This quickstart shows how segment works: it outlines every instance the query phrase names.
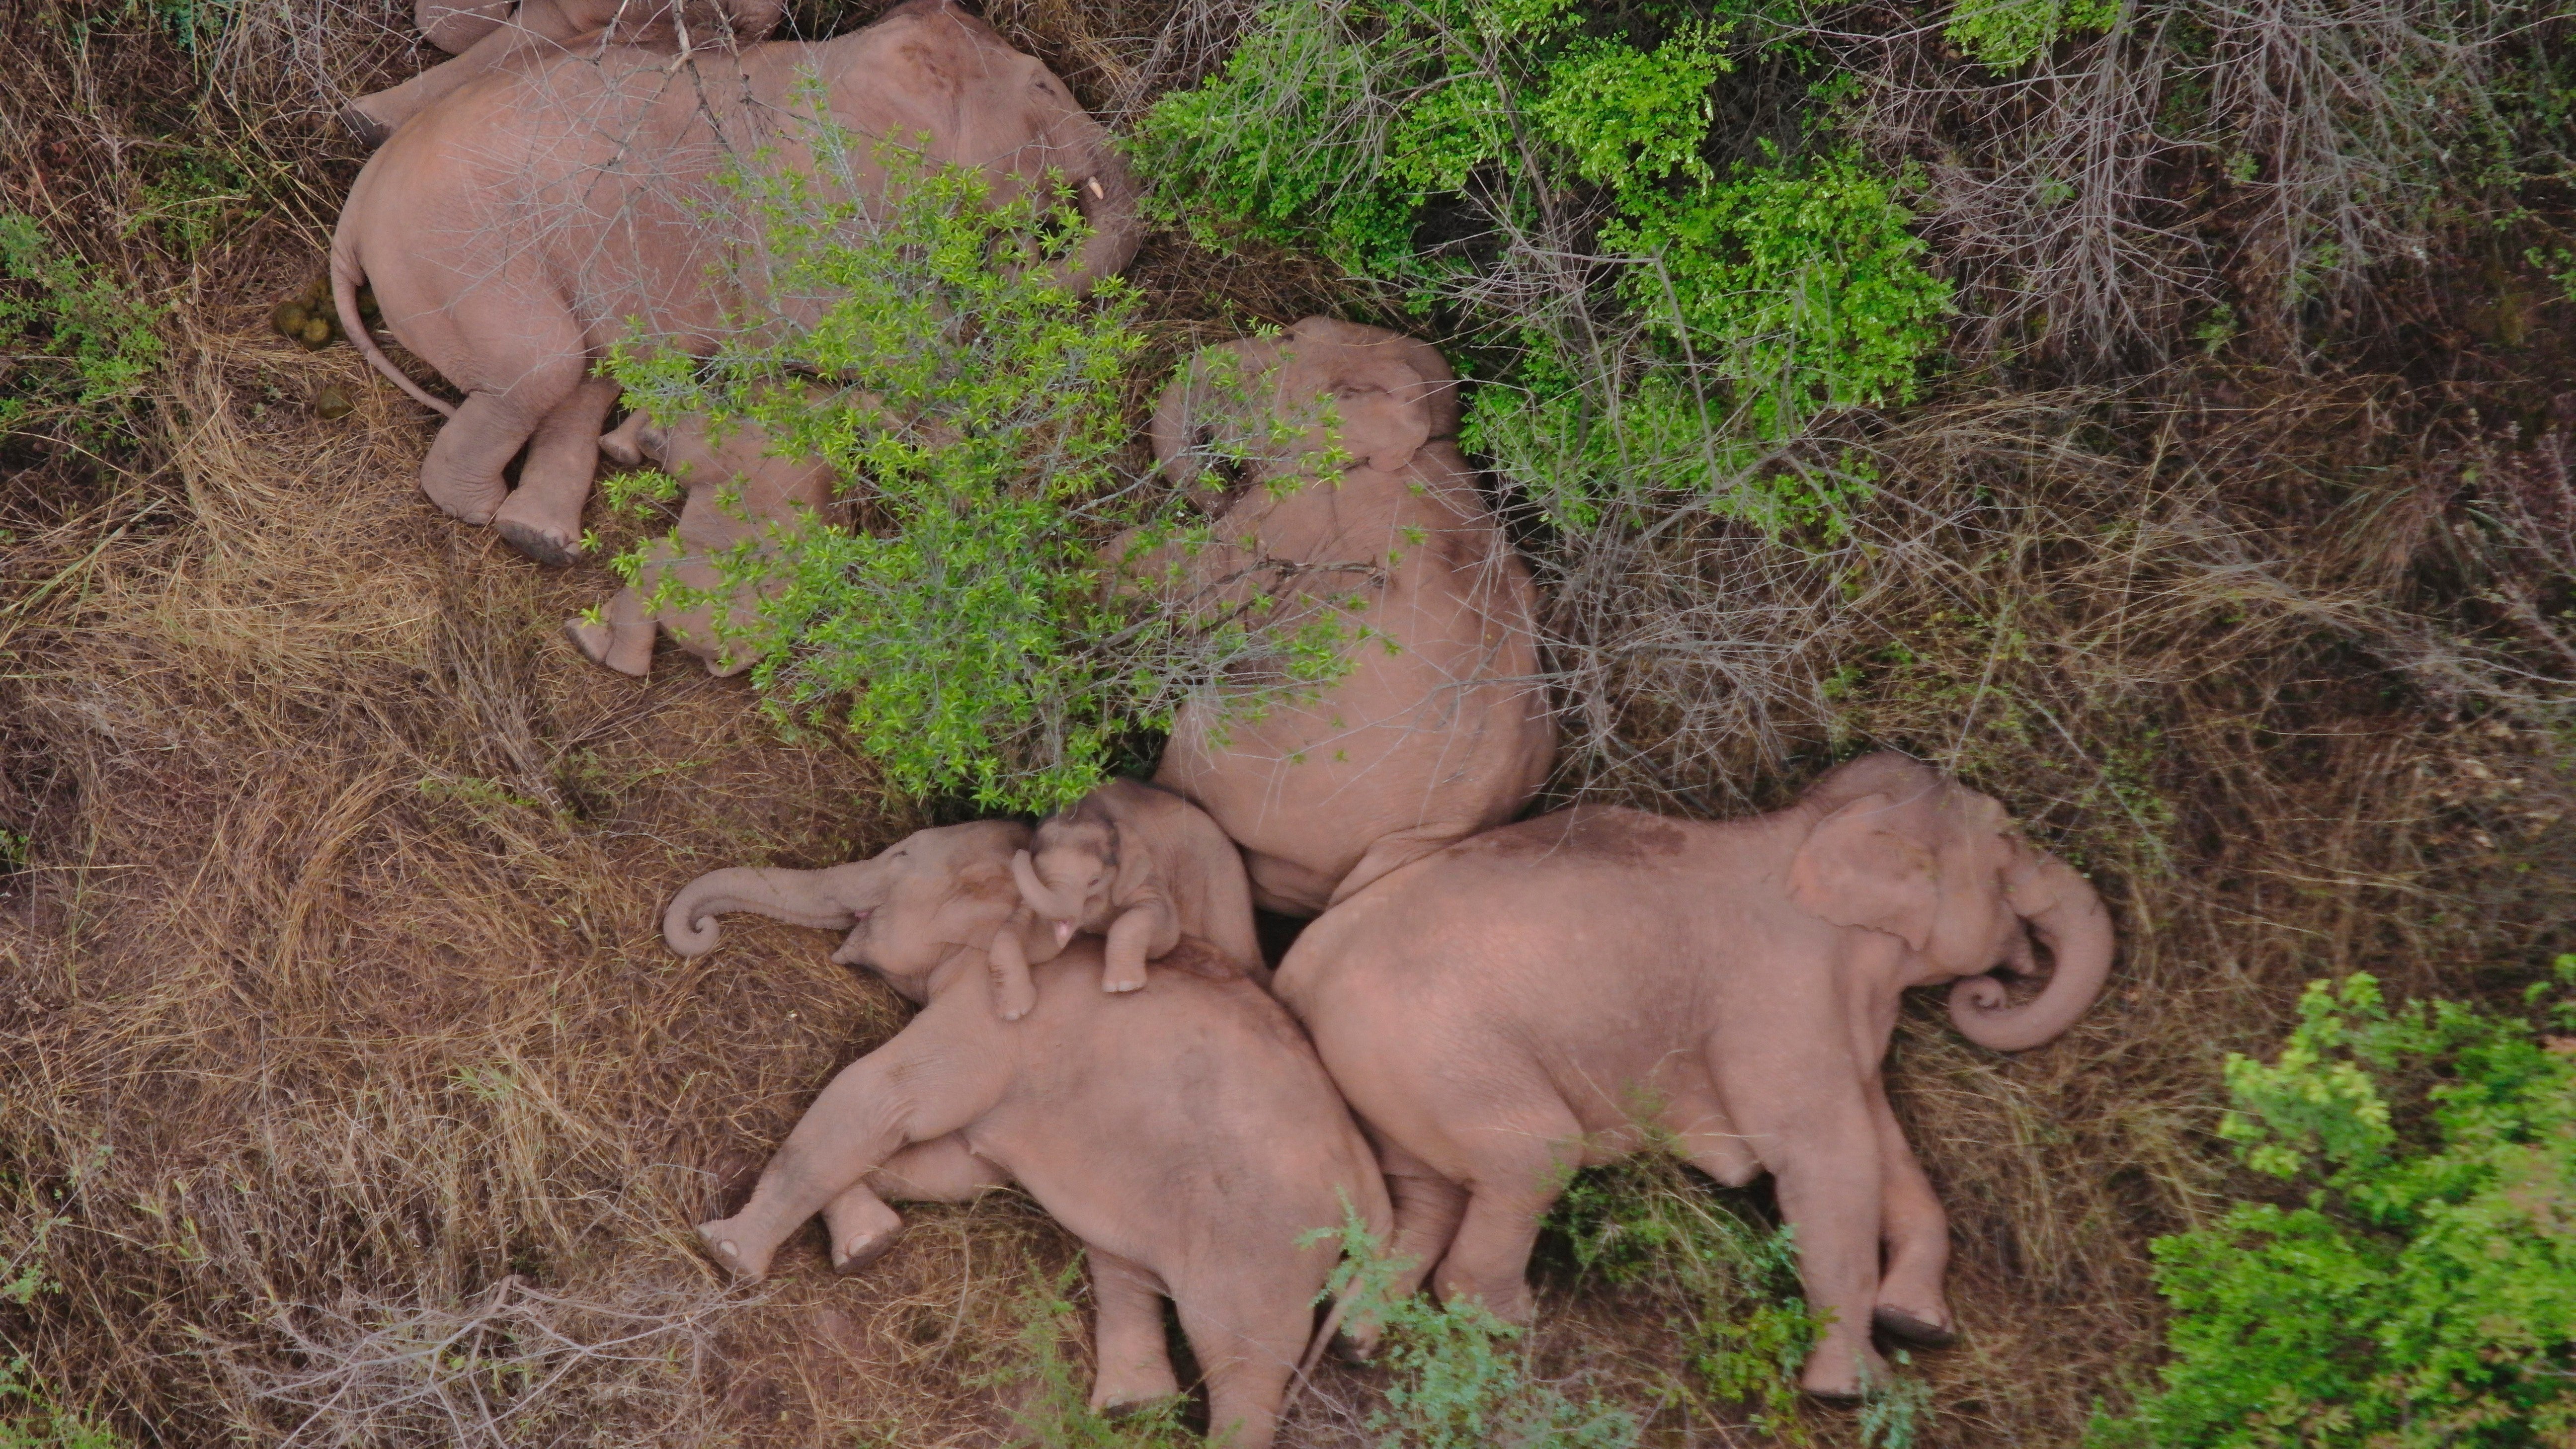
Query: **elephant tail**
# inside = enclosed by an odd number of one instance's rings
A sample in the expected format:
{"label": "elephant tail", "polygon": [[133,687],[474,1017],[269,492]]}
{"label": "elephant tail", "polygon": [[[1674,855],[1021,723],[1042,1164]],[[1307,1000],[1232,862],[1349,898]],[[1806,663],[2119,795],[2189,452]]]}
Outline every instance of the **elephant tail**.
{"label": "elephant tail", "polygon": [[1296,1402],[1341,1326],[1348,1304],[1348,1298],[1335,1298],[1300,1361],[1281,1403],[1278,1415],[1283,1419]]}
{"label": "elephant tail", "polygon": [[379,347],[358,310],[356,292],[365,275],[345,234],[335,238],[330,260],[331,279],[336,309],[343,331],[366,360],[405,393],[445,417],[454,418],[458,408],[432,395],[393,365]]}

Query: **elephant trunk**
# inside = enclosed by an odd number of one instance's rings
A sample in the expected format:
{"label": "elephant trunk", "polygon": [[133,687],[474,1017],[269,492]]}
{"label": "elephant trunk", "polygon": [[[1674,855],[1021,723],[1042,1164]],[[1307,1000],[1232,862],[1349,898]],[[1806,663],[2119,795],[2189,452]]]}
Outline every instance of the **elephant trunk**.
{"label": "elephant trunk", "polygon": [[1079,920],[1082,916],[1082,902],[1068,890],[1055,890],[1038,871],[1038,862],[1025,850],[1010,858],[1010,878],[1020,883],[1020,899],[1028,903],[1028,908],[1053,920]]}
{"label": "elephant trunk", "polygon": [[1141,244],[1143,228],[1139,215],[1140,188],[1105,127],[1076,107],[1063,118],[1070,153],[1063,171],[1072,183],[1076,208],[1090,230],[1079,251],[1060,275],[1065,286],[1078,295],[1086,294],[1130,264]]}
{"label": "elephant trunk", "polygon": [[2016,1007],[2007,1004],[2003,985],[1989,974],[1959,980],[1950,993],[1950,1013],[1954,1026],[1972,1041],[1993,1050],[2019,1051],[2045,1044],[2065,1032],[2096,1001],[2106,981],[2116,945],[2110,916],[2092,887],[2064,863],[2042,854],[2014,872],[2008,882],[2013,905],[2030,931],[2051,950],[2055,969],[2039,996]]}
{"label": "elephant trunk", "polygon": [[846,931],[865,913],[851,908],[836,876],[837,870],[806,871],[770,868],[731,868],[704,874],[683,887],[666,912],[663,932],[669,948],[685,957],[702,956],[716,947],[721,932],[712,917],[728,911],[749,911],[802,926]]}

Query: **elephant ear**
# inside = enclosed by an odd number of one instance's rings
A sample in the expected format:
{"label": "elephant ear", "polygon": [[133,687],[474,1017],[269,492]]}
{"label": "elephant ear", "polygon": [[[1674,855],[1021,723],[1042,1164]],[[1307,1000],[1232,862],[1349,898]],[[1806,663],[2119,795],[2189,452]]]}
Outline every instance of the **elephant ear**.
{"label": "elephant ear", "polygon": [[1786,880],[1790,897],[1804,911],[1835,924],[1883,931],[1901,938],[1916,952],[1929,944],[1939,912],[1935,853],[1898,827],[1899,807],[1889,795],[1872,793],[1840,807],[1817,824],[1792,859]]}
{"label": "elephant ear", "polygon": [[1418,372],[1400,363],[1389,362],[1371,369],[1367,377],[1337,391],[1342,446],[1380,472],[1396,472],[1405,468],[1430,435],[1430,410],[1424,400],[1426,381]]}

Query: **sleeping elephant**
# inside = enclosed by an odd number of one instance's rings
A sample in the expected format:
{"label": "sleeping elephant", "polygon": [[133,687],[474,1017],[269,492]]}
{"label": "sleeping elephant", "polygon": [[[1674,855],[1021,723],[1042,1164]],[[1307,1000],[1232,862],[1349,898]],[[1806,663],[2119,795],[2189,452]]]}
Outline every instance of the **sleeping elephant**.
{"label": "sleeping elephant", "polygon": [[[819,458],[773,456],[773,440],[759,425],[744,421],[716,439],[703,416],[688,415],[663,428],[639,411],[599,441],[601,452],[620,465],[654,464],[685,489],[681,514],[670,538],[652,541],[635,580],[600,607],[598,618],[576,617],[564,625],[566,635],[590,660],[639,679],[647,674],[658,629],[720,677],[738,674],[756,661],[762,639],[757,606],[784,586],[781,580],[757,577],[728,585],[723,565],[728,561],[747,566],[783,547],[830,506],[836,489],[837,472]],[[666,584],[689,592],[667,597]]]}
{"label": "sleeping elephant", "polygon": [[[1550,773],[1557,737],[1538,663],[1532,577],[1502,534],[1455,442],[1459,413],[1455,375],[1435,348],[1388,331],[1312,317],[1278,335],[1203,350],[1165,392],[1151,427],[1156,456],[1184,487],[1200,486],[1215,520],[1210,541],[1180,560],[1169,547],[1126,562],[1132,576],[1183,589],[1192,609],[1249,605],[1268,591],[1285,601],[1270,617],[1285,631],[1322,621],[1338,626],[1346,673],[1309,695],[1274,698],[1248,713],[1222,695],[1181,708],[1153,781],[1199,804],[1244,850],[1257,905],[1284,914],[1309,917],[1403,863],[1519,814]],[[1239,462],[1235,476],[1211,481],[1210,461]]]}
{"label": "sleeping elephant", "polygon": [[[1099,992],[1100,944],[1087,936],[1033,972],[1040,1005],[1025,1021],[1002,1022],[988,1006],[983,943],[1019,910],[1009,862],[1029,837],[1017,822],[988,821],[919,831],[875,858],[822,871],[718,871],[685,887],[665,916],[665,939],[685,956],[714,949],[713,912],[743,908],[850,934],[833,959],[866,965],[923,1008],[899,1034],[836,1075],[779,1148],[740,1212],[698,1228],[711,1256],[739,1277],[763,1277],[780,1243],[820,1210],[838,1270],[862,1269],[892,1245],[903,1223],[881,1194],[953,1199],[1015,1181],[1084,1245],[1093,1276],[1099,1370],[1093,1407],[1133,1405],[1177,1392],[1160,1305],[1169,1296],[1208,1383],[1213,1431],[1237,1449],[1267,1446],[1293,1370],[1312,1361],[1334,1324],[1316,1330],[1312,1307],[1339,1253],[1333,1242],[1303,1242],[1308,1230],[1340,1225],[1348,1209],[1382,1232],[1391,1214],[1371,1152],[1294,1022],[1251,980],[1174,970],[1132,995]],[[1184,941],[1175,956],[1209,949]]]}
{"label": "sleeping elephant", "polygon": [[[1308,926],[1275,979],[1378,1146],[1397,1209],[1395,1253],[1451,1298],[1478,1298],[1507,1320],[1530,1316],[1525,1266],[1540,1224],[1571,1172],[1665,1141],[1723,1185],[1773,1174],[1811,1307],[1832,1317],[1803,1374],[1810,1393],[1844,1398],[1884,1371],[1868,1332],[1938,1346],[1954,1334],[1943,1290],[1947,1220],[1889,1107],[1880,1074],[1903,991],[1951,981],[1950,1018],[1973,1042],[2002,1051],[2037,1047],[2066,1030],[2099,994],[2114,953],[2113,927],[2095,891],[2069,867],[2022,843],[1996,802],[1903,755],[1877,754],[1839,766],[1786,811],[1706,824],[1614,808],[1578,807],[1484,833],[1381,879]],[[2053,954],[2054,972],[2036,997],[2014,1006],[1993,969],[2033,969],[2032,935]]]}
{"label": "sleeping elephant", "polygon": [[[987,25],[946,0],[909,0],[870,26],[821,43],[770,42],[677,57],[627,45],[533,60],[484,75],[405,124],[359,173],[335,234],[330,268],[342,325],[372,364],[421,402],[449,416],[421,470],[422,489],[440,509],[471,523],[493,523],[519,550],[548,563],[577,558],[602,425],[619,387],[592,372],[610,346],[637,334],[685,352],[710,353],[739,317],[811,326],[822,304],[815,296],[767,296],[757,284],[770,262],[761,207],[742,205],[724,180],[745,156],[809,178],[820,202],[881,196],[904,154],[930,165],[980,168],[993,183],[993,205],[1062,179],[1091,230],[1061,275],[1082,290],[1124,267],[1138,244],[1134,183],[1106,134],[1037,60],[1013,50]],[[394,368],[355,317],[356,288],[371,279],[386,329],[467,395],[458,407],[437,400]],[[914,149],[854,145],[818,170],[813,139],[822,124]],[[502,472],[524,446],[527,453],[515,492]]]}
{"label": "sleeping elephant", "polygon": [[[1023,904],[1046,929],[1040,945],[1059,949],[1081,931],[1104,937],[1101,990],[1113,992],[1140,990],[1147,984],[1146,963],[1164,958],[1189,937],[1209,944],[1211,961],[1265,982],[1268,975],[1255,932],[1249,884],[1239,851],[1212,819],[1176,794],[1134,780],[1112,780],[1038,824],[1030,850],[1015,854],[1011,865]],[[1006,932],[994,946],[997,1011],[1015,1020],[1035,1004],[1015,932]]]}
{"label": "sleeping elephant", "polygon": [[566,52],[627,44],[669,55],[685,50],[729,50],[767,38],[786,13],[782,0],[521,0],[516,4],[457,5],[450,0],[420,0],[414,16],[426,40],[453,57],[400,84],[359,99],[341,110],[341,121],[367,145],[379,145],[406,120],[477,77],[514,62],[523,63]]}

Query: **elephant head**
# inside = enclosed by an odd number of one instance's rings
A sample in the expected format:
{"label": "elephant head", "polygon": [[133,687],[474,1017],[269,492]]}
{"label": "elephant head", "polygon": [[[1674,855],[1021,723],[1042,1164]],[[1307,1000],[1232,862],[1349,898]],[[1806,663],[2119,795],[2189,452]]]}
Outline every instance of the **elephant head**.
{"label": "elephant head", "polygon": [[686,957],[701,956],[715,947],[721,933],[711,918],[725,911],[747,911],[818,929],[850,932],[832,960],[869,967],[915,1001],[925,1000],[931,973],[963,947],[983,951],[1021,908],[1010,874],[1011,857],[1027,843],[1028,828],[1011,821],[982,821],[918,831],[873,858],[820,870],[737,868],[710,872],[684,887],[666,911],[663,936],[672,950]]}
{"label": "elephant head", "polygon": [[1401,471],[1427,441],[1456,436],[1459,418],[1456,376],[1436,347],[1400,334],[1321,317],[1309,317],[1276,337],[1252,338],[1207,348],[1192,357],[1162,395],[1150,428],[1157,461],[1179,486],[1191,487],[1212,458],[1241,458],[1258,479],[1294,474],[1306,460],[1338,446],[1356,462],[1386,472]]}
{"label": "elephant head", "polygon": [[[2115,942],[2109,916],[2093,888],[2065,864],[2023,842],[1999,803],[1902,754],[1879,753],[1850,762],[1818,781],[1801,800],[1816,822],[1793,858],[1787,877],[1790,896],[1801,908],[1834,924],[1872,929],[1900,938],[1920,965],[1906,986],[1955,981],[1949,1000],[1952,1023],[1969,1039],[1994,1050],[2016,1051],[2040,1045],[2065,1032],[2099,995],[2111,964]],[[1995,970],[2028,971],[2033,963],[2030,936],[2049,949],[2055,965],[2045,988],[2025,1004],[2011,1005]]]}
{"label": "elephant head", "polygon": [[1048,957],[1032,956],[1031,961],[1048,959],[1082,929],[1084,922],[1103,915],[1119,864],[1119,832],[1115,823],[1079,805],[1039,824],[1031,849],[1015,853],[1010,866],[1022,900],[1046,928],[1054,943]]}

